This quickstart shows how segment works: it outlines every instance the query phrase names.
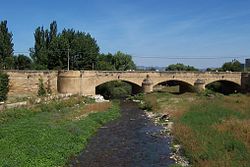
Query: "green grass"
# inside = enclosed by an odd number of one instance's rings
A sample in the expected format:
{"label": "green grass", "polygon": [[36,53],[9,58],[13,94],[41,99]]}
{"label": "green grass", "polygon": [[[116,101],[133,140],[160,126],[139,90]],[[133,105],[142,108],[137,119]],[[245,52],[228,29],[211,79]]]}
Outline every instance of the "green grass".
{"label": "green grass", "polygon": [[203,103],[205,104],[196,105],[190,108],[188,112],[187,112],[181,117],[179,121],[184,124],[191,128],[195,133],[196,137],[201,145],[203,151],[196,154],[187,150],[186,151],[187,156],[195,163],[195,161],[209,161],[209,160],[226,162],[231,166],[238,166],[239,164],[243,165],[246,164],[250,165],[250,159],[249,161],[250,156],[249,152],[244,144],[240,141],[235,139],[230,132],[218,132],[214,125],[220,124],[224,121],[230,118],[234,117],[238,119],[243,119],[244,115],[240,113],[217,105],[213,103]]}
{"label": "green grass", "polygon": [[86,145],[89,138],[104,124],[120,116],[118,103],[114,103],[108,111],[92,113],[86,117],[79,120],[70,120],[70,115],[84,108],[84,104],[80,104],[79,106],[75,106],[80,100],[67,100],[69,101],[60,102],[56,101],[46,105],[45,104],[29,109],[15,109],[4,112],[0,114],[0,166],[26,166],[24,167],[33,166],[42,166],[46,167],[51,166],[63,166],[69,159],[71,157],[79,153]]}
{"label": "green grass", "polygon": [[249,96],[240,94],[226,96],[216,93],[207,91],[200,94],[190,94],[174,95],[162,92],[156,92],[145,96],[146,99],[155,99],[151,96],[157,97],[157,104],[154,104],[152,111],[170,114],[174,122],[173,133],[176,142],[183,146],[185,155],[190,161],[193,166],[202,166],[234,167],[243,166],[247,167],[250,166],[250,109]]}

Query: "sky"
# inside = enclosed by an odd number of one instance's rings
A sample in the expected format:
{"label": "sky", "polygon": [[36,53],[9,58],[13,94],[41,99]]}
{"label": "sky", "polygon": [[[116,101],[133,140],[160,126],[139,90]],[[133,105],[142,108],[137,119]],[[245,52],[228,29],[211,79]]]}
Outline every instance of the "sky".
{"label": "sky", "polygon": [[130,54],[137,65],[150,66],[158,66],[165,67],[170,64],[181,63],[194,66],[198,68],[219,67],[226,61],[230,61],[235,58],[243,63],[245,58],[250,58],[250,0],[7,0],[0,0],[0,20],[7,20],[9,29],[13,34],[14,49],[16,53],[21,52],[28,52],[29,48],[34,47],[34,30],[39,26],[49,27],[49,25],[53,20],[57,21],[59,32],[64,28],[71,28],[89,33],[96,39],[102,53],[114,53],[120,51]]}

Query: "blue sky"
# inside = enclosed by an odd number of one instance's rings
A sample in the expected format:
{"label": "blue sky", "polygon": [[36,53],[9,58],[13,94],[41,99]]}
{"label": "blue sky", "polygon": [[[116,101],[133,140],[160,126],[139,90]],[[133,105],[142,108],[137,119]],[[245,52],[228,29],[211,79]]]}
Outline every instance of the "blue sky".
{"label": "blue sky", "polygon": [[[156,66],[166,66],[173,63],[182,63],[192,65],[201,68],[221,66],[226,61],[231,61],[232,57],[240,57],[238,58],[242,63],[245,58],[250,58],[250,0],[66,0],[0,0],[0,20],[7,20],[9,29],[13,34],[14,49],[18,52],[27,52],[29,48],[34,46],[34,39],[33,34],[36,27],[41,26],[48,27],[53,20],[57,21],[59,30],[66,28],[73,28],[80,31],[89,32],[97,41],[102,53],[113,53],[119,50],[131,54],[137,65]],[[189,59],[188,58],[200,58],[213,57],[218,59]],[[177,57],[186,59],[167,59]]]}

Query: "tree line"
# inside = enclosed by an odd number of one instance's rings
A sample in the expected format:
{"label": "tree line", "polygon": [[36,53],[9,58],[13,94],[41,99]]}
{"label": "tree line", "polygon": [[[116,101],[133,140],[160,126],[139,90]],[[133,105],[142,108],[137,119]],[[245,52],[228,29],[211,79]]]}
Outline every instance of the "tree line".
{"label": "tree line", "polygon": [[57,25],[56,21],[53,21],[50,25],[48,30],[42,26],[36,27],[34,34],[35,44],[34,42],[34,47],[29,49],[31,55],[27,56],[23,54],[14,55],[13,42],[13,35],[8,29],[7,24],[7,20],[0,22],[0,70],[7,70],[11,69],[26,70],[30,69],[39,70],[64,70],[69,68],[71,70],[134,70],[136,66],[132,59],[131,55],[119,51],[114,54],[109,53],[107,54],[101,54],[99,47],[96,40],[88,33],[77,31],[73,29],[64,29],[60,32],[58,32]]}
{"label": "tree line", "polygon": [[[207,68],[206,71],[219,71],[217,72],[226,71],[237,72],[244,71],[244,67],[242,65],[238,60],[234,59],[233,60],[229,62],[225,62],[221,67],[217,68]],[[178,64],[172,64],[168,66],[167,66],[165,70],[168,71],[198,71],[200,70],[194,67],[189,65],[185,65],[181,63],[176,63]]]}

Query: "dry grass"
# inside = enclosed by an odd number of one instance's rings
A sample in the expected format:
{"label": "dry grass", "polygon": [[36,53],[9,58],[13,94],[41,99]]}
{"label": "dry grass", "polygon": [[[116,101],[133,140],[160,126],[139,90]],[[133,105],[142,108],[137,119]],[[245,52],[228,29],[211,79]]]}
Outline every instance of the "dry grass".
{"label": "dry grass", "polygon": [[89,113],[96,112],[102,112],[106,111],[112,106],[111,102],[106,102],[102,103],[95,103],[86,105],[83,109],[81,109],[77,112],[73,112],[75,113],[71,114],[69,118],[72,119],[78,120],[82,118],[87,116]]}
{"label": "dry grass", "polygon": [[184,93],[186,94],[179,95],[169,94],[166,96],[162,95],[157,97],[158,105],[158,112],[165,114],[169,114],[173,119],[178,119],[193,105],[200,103],[201,99],[197,98],[196,94],[192,93]]}
{"label": "dry grass", "polygon": [[86,107],[84,109],[85,112],[91,112],[96,111],[100,112],[105,111],[111,107],[111,103],[109,102],[104,102],[102,103],[95,103],[86,105]]}
{"label": "dry grass", "polygon": [[192,129],[185,125],[179,123],[175,123],[174,127],[173,128],[173,134],[175,134],[176,138],[177,141],[181,142],[182,146],[188,150],[189,150],[189,152],[193,154],[197,154],[202,151],[202,148],[199,143],[196,139],[195,134]]}
{"label": "dry grass", "polygon": [[221,132],[227,132],[232,133],[234,137],[238,140],[239,140],[245,144],[248,148],[249,150],[250,148],[250,120],[239,120],[235,118],[234,118],[227,120],[222,123],[215,126],[216,129]]}
{"label": "dry grass", "polygon": [[142,107],[142,109],[147,109],[145,110],[157,112],[159,111],[159,107],[156,95],[153,93],[151,94],[149,94],[145,97],[144,98],[145,103]]}
{"label": "dry grass", "polygon": [[221,161],[215,160],[217,161],[209,160],[198,160],[194,165],[194,166],[201,167],[227,167],[231,166],[231,165],[230,161]]}
{"label": "dry grass", "polygon": [[223,106],[227,108],[229,108],[233,110],[238,111],[244,114],[250,114],[250,105],[249,100],[250,102],[250,97],[245,95],[239,95],[241,94],[237,95],[225,96],[223,100]]}

